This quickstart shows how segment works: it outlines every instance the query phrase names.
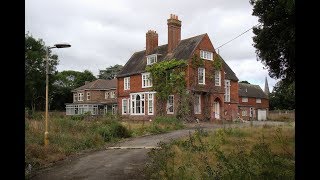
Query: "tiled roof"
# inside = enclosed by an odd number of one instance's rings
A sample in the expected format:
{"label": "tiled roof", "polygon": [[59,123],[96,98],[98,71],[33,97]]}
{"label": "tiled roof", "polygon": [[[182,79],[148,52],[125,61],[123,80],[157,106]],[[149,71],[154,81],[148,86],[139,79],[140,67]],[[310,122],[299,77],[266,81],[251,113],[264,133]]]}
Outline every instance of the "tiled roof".
{"label": "tiled roof", "polygon": [[117,79],[106,80],[104,79],[97,79],[97,80],[90,82],[84,85],[73,90],[71,91],[74,92],[79,90],[83,90],[88,89],[88,90],[92,89],[101,90],[116,89],[117,87]]}
{"label": "tiled roof", "polygon": [[248,84],[244,83],[239,83],[239,96],[242,97],[250,97],[261,98],[268,99],[267,95],[264,92],[259,85]]}
{"label": "tiled roof", "polygon": [[[165,60],[178,59],[182,59],[186,60],[189,59],[195,49],[200,42],[206,34],[202,34],[202,35],[195,36],[187,39],[181,40],[178,45],[174,50],[172,53],[168,53],[167,50],[167,44],[160,46],[159,46],[150,54],[158,54],[157,62],[160,62]],[[120,72],[118,73],[117,77],[123,77],[144,72],[146,67],[147,61],[145,54],[145,50],[137,52],[135,52],[124,66]]]}
{"label": "tiled roof", "polygon": [[236,81],[240,81],[239,80],[236,75],[228,65],[219,54],[218,56],[222,59],[223,63],[223,68],[226,74],[225,75],[225,79]]}

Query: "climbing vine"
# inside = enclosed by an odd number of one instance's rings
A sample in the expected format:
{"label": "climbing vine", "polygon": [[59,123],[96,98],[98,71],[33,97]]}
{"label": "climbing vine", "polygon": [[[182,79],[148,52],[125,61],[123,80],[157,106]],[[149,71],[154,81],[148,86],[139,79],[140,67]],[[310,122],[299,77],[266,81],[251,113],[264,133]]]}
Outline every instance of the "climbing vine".
{"label": "climbing vine", "polygon": [[221,57],[217,54],[215,54],[214,57],[213,62],[213,66],[215,70],[221,70],[222,68],[222,61]]}
{"label": "climbing vine", "polygon": [[178,95],[178,101],[179,105],[177,108],[177,118],[182,119],[189,111],[188,104],[186,87],[185,72],[187,64],[185,60],[179,60],[173,59],[171,60],[159,62],[147,67],[146,71],[150,72],[153,84],[152,89],[158,93],[156,93],[157,101],[157,106],[159,110],[159,114],[162,115],[166,112],[164,108],[166,104],[169,95],[173,94]]}
{"label": "climbing vine", "polygon": [[[156,104],[157,108],[157,112],[160,116],[166,114],[166,106],[169,95],[174,95],[175,103],[178,103],[178,107],[174,107],[178,119],[183,119],[188,121],[194,118],[193,113],[194,115],[194,105],[196,94],[202,94],[204,98],[204,104],[203,113],[206,120],[210,119],[211,106],[210,101],[210,96],[220,88],[214,86],[214,71],[222,69],[222,60],[220,56],[216,54],[214,56],[213,61],[207,63],[213,63],[205,65],[207,61],[202,59],[196,54],[191,58],[189,65],[191,69],[193,69],[189,75],[188,80],[190,84],[189,90],[187,90],[186,80],[186,76],[188,61],[184,60],[179,60],[175,59],[158,62],[150,66],[146,66],[146,71],[150,72],[153,84],[152,89],[157,92],[156,95],[157,99]],[[198,84],[198,70],[199,66],[205,68],[206,84]]]}

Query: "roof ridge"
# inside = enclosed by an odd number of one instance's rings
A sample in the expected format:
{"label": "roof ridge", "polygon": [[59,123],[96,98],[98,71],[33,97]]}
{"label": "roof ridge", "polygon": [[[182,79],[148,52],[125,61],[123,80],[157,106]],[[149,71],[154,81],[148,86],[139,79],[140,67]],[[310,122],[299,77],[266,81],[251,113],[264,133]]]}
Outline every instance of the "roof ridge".
{"label": "roof ridge", "polygon": [[[197,37],[206,35],[208,33],[203,33],[205,34],[202,34],[194,36],[180,40],[179,44],[182,40],[183,41],[188,40],[192,38],[196,38]],[[168,43],[166,44],[158,45],[157,48],[163,46],[168,45]],[[138,51],[136,52],[141,52],[139,51]]]}
{"label": "roof ridge", "polygon": [[91,88],[97,83],[99,79],[96,79],[98,80],[93,81],[91,86],[89,87]]}

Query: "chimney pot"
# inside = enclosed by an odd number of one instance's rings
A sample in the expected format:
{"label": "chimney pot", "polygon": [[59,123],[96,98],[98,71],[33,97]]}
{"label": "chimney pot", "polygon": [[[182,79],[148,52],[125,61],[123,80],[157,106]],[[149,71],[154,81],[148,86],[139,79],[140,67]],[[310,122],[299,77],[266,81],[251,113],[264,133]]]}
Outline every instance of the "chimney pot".
{"label": "chimney pot", "polygon": [[179,43],[181,39],[181,22],[182,21],[178,20],[178,16],[174,14],[170,14],[170,19],[167,20],[168,30],[168,53],[172,53],[175,48],[176,48]]}
{"label": "chimney pot", "polygon": [[158,33],[157,35],[156,31],[152,30],[149,30],[146,34],[146,55],[149,55],[154,49],[158,47]]}

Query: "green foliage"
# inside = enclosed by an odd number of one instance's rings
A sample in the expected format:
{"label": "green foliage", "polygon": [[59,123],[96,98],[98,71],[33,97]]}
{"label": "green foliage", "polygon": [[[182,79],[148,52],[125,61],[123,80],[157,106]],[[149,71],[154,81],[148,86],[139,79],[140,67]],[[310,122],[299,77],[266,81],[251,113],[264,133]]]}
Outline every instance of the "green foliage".
{"label": "green foliage", "polygon": [[104,70],[99,70],[99,73],[98,78],[101,79],[111,79],[115,78],[118,73],[120,72],[123,67],[124,66],[120,65],[117,64],[113,66],[110,66]]}
{"label": "green foliage", "polygon": [[65,108],[65,103],[72,102],[73,102],[73,96],[71,91],[74,89],[84,85],[86,80],[90,82],[93,81],[97,79],[90,71],[86,70],[83,72],[76,71],[70,70],[66,70],[68,71],[64,71],[56,73],[52,78],[54,82],[53,85],[52,89],[50,89],[51,97],[52,101],[50,103],[50,109],[60,110],[64,110]]}
{"label": "green foliage", "polygon": [[[165,103],[166,103],[168,96],[172,94],[177,94],[181,96],[179,97],[185,97],[183,96],[186,92],[185,69],[186,65],[186,61],[182,60],[171,59],[173,60],[159,62],[147,67],[146,70],[147,71],[151,73],[152,80],[153,84],[152,89],[157,92],[156,95],[158,104],[158,108],[160,112],[160,115],[164,114],[164,110],[163,108]],[[182,98],[179,104],[184,100]]]}
{"label": "green foliage", "polygon": [[271,110],[278,109],[285,109],[290,110],[295,109],[295,82],[289,83],[285,81],[282,80],[278,82],[277,83],[273,89],[272,93],[269,94],[270,104],[270,108]]}
{"label": "green foliage", "polygon": [[100,125],[97,129],[97,133],[101,135],[106,143],[107,142],[108,142],[118,138],[124,138],[131,137],[131,135],[127,129],[117,121],[111,121],[107,120],[109,121],[105,121],[101,127]]}
{"label": "green foliage", "polygon": [[250,0],[251,5],[253,5],[253,11],[252,15],[257,16],[261,25],[252,29],[255,35],[253,38],[254,44],[259,60],[268,68],[270,77],[277,78],[285,79],[290,82],[294,81],[295,77],[295,0]]}
{"label": "green foliage", "polygon": [[216,54],[215,55],[213,61],[213,66],[215,70],[221,70],[222,68],[222,61],[220,55]]}
{"label": "green foliage", "polygon": [[[45,106],[45,102],[46,72],[46,53],[47,47],[42,39],[35,39],[31,34],[25,34],[25,106],[29,108],[33,111],[38,110],[43,110]],[[51,50],[49,50],[49,65],[51,74],[56,74],[56,67],[58,64],[58,56],[51,54]],[[52,79],[50,79],[51,75],[49,75],[49,88],[50,90],[52,87]]]}
{"label": "green foliage", "polygon": [[239,83],[251,84],[249,82],[245,80],[246,81],[240,81]]}
{"label": "green foliage", "polygon": [[51,115],[49,123],[49,136],[50,144],[48,148],[43,147],[45,123],[43,118],[39,120],[25,120],[25,135],[26,163],[31,165],[35,170],[46,165],[55,161],[60,160],[69,155],[86,150],[103,148],[106,142],[114,142],[121,138],[131,137],[129,130],[116,120],[112,120],[103,117],[99,119],[87,121],[80,116],[74,117],[67,116],[61,117],[55,115]]}
{"label": "green foliage", "polygon": [[[295,171],[295,167],[294,156],[288,148],[292,139],[283,134],[281,128],[277,128],[274,137],[271,137],[277,145],[280,145],[282,152],[289,152],[284,154],[272,152],[271,144],[267,143],[263,137],[258,140],[251,146],[245,146],[248,142],[244,137],[247,133],[238,128],[219,129],[215,133],[211,134],[200,128],[193,135],[189,134],[189,138],[182,140],[175,140],[168,143],[159,143],[160,149],[155,149],[147,153],[151,160],[146,166],[145,171],[148,179],[294,179]],[[222,148],[223,141],[217,135],[226,139],[230,139],[230,137],[237,137],[234,141],[229,152]],[[210,140],[205,142],[204,139]]]}

